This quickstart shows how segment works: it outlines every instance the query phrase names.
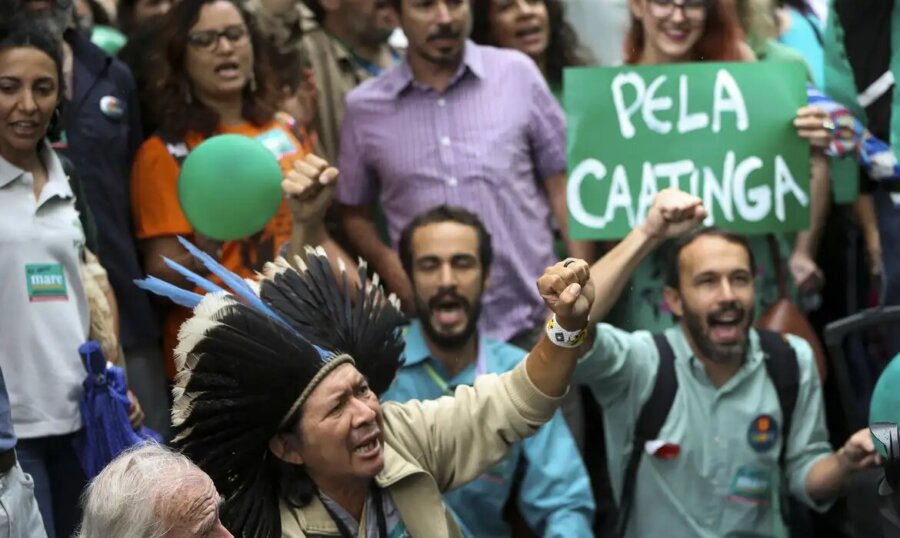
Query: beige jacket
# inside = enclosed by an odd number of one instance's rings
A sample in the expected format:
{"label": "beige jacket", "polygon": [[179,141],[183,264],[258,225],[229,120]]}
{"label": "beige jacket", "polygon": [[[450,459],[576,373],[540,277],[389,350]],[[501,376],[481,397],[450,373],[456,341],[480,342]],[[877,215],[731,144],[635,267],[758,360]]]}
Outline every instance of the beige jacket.
{"label": "beige jacket", "polygon": [[[385,435],[385,467],[375,478],[377,484],[388,491],[410,535],[414,538],[441,538],[462,537],[445,508],[440,494],[474,479],[485,469],[502,458],[513,444],[535,433],[540,426],[550,420],[561,399],[548,397],[539,391],[527,376],[524,361],[515,369],[502,375],[483,375],[476,380],[474,387],[460,386],[453,396],[430,401],[411,401],[401,404],[393,402],[383,404]],[[340,536],[338,529],[319,500],[301,509],[281,504],[282,536],[288,538],[306,538]],[[366,521],[360,524],[360,538],[365,538]]]}

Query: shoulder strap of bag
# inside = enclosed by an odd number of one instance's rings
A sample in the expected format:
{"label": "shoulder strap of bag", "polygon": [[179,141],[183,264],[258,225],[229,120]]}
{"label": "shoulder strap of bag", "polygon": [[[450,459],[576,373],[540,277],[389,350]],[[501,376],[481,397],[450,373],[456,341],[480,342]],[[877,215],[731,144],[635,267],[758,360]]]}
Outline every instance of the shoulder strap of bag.
{"label": "shoulder strap of bag", "polygon": [[791,520],[790,507],[791,503],[786,482],[786,452],[791,428],[793,413],[795,409],[799,390],[799,367],[796,352],[783,336],[776,332],[765,330],[757,330],[762,348],[766,355],[765,364],[768,375],[775,388],[782,413],[782,442],[778,460],[782,478],[780,493],[781,514],[785,524],[790,524]]}
{"label": "shoulder strap of bag", "polygon": [[621,538],[625,536],[629,517],[633,502],[638,469],[644,450],[645,443],[657,438],[666,420],[678,389],[678,383],[675,371],[675,354],[664,334],[655,334],[654,339],[659,355],[659,365],[653,389],[649,398],[642,408],[636,424],[631,453],[625,470],[622,494],[616,528],[616,535]]}
{"label": "shoulder strap of bag", "polygon": [[779,458],[780,467],[784,467],[785,455],[788,435],[790,431],[792,418],[797,399],[799,387],[799,367],[796,354],[792,346],[778,333],[766,330],[758,330],[761,346],[767,357],[765,361],[767,372],[776,390],[783,417],[783,432],[784,440]]}
{"label": "shoulder strap of bag", "polygon": [[64,172],[68,178],[70,186],[74,195],[74,204],[77,211],[85,236],[86,247],[92,252],[98,254],[98,234],[95,220],[87,202],[83,187],[76,169],[72,161],[57,151],[58,158],[59,158]]}

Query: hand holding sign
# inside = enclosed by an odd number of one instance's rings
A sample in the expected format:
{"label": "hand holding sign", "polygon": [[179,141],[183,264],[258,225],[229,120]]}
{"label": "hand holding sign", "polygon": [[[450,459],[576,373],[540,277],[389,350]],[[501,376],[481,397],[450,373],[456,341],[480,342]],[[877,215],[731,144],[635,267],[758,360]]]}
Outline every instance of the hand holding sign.
{"label": "hand holding sign", "polygon": [[684,234],[699,226],[708,215],[701,199],[676,189],[669,188],[661,191],[657,194],[645,220],[640,226],[649,237],[660,240],[676,237]]}
{"label": "hand holding sign", "polygon": [[818,149],[823,149],[828,147],[831,142],[833,132],[835,127],[827,112],[819,107],[811,106],[805,106],[798,110],[794,122],[797,132],[800,137],[808,140],[812,146]]}

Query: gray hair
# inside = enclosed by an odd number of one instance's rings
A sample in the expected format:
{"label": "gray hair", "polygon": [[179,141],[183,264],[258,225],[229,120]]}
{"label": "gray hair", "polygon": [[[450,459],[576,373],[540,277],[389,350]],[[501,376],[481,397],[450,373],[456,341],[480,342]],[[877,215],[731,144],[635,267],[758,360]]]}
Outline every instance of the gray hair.
{"label": "gray hair", "polygon": [[152,442],[134,447],[122,453],[106,467],[89,485],[82,496],[84,512],[78,538],[103,538],[116,537],[143,538],[162,538],[171,530],[173,523],[168,516],[171,508],[167,509],[163,503],[167,501],[178,503],[176,492],[197,482],[205,474],[185,456]]}

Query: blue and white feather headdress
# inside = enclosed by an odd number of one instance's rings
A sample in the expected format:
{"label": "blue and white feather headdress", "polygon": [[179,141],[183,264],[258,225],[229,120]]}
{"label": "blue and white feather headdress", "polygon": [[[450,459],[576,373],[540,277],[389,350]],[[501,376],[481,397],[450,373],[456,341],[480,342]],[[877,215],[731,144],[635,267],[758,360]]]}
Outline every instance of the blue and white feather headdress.
{"label": "blue and white feather headdress", "polygon": [[338,280],[323,250],[307,249],[306,260],[295,259],[299,272],[281,258],[267,264],[258,281],[245,281],[185,240],[180,241],[214,275],[223,282],[224,287],[166,259],[166,263],[206,292],[204,296],[150,277],[136,283],[141,287],[194,310],[192,317],[181,326],[175,357],[177,370],[173,410],[174,444],[211,476],[224,499],[222,521],[236,536],[280,537],[279,500],[276,477],[268,476],[269,440],[286,425],[320,381],[339,364],[354,363],[378,395],[387,389],[401,364],[403,345],[401,330],[404,320],[395,296],[386,296],[374,274],[370,283],[365,263],[359,266],[357,284],[351,284],[342,263]]}

